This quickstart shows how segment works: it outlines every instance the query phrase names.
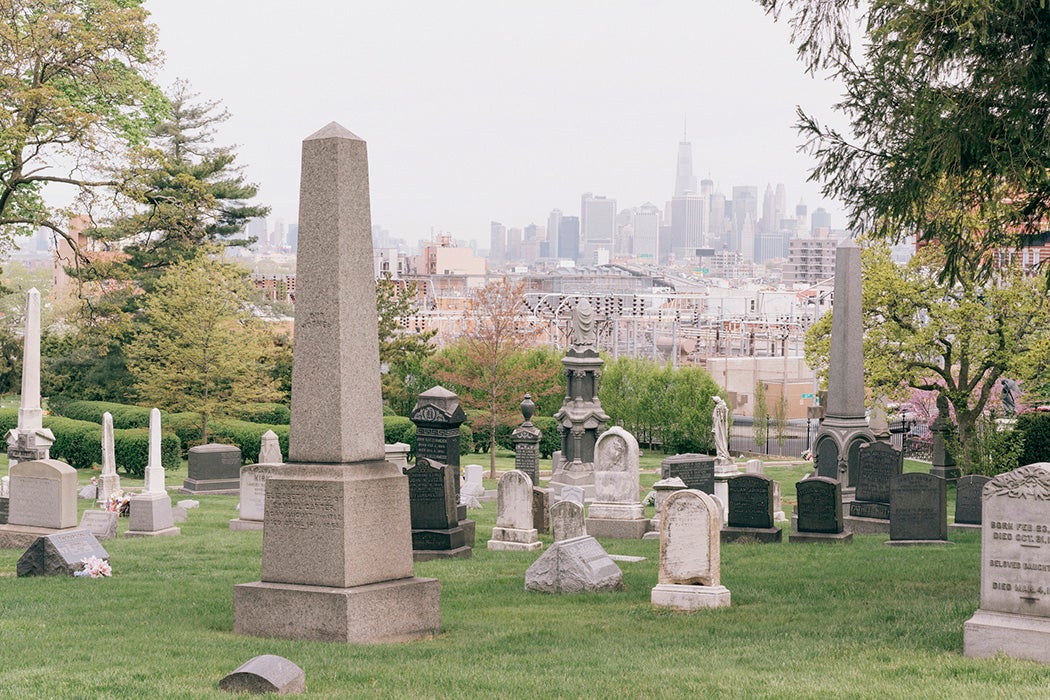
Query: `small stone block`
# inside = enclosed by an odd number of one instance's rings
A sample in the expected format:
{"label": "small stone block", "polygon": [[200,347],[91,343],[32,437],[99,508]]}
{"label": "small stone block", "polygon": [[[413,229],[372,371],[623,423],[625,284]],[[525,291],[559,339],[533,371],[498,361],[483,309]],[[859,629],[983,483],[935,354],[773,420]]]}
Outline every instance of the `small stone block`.
{"label": "small stone block", "polygon": [[588,535],[601,539],[641,539],[649,529],[649,519],[627,520],[585,518],[585,530]]}
{"label": "small stone block", "polygon": [[844,531],[839,533],[823,533],[813,532],[793,533],[789,535],[789,543],[840,543],[845,544],[852,543],[853,537],[853,533]]}
{"label": "small stone block", "polygon": [[452,549],[432,550],[412,550],[412,557],[414,562],[427,561],[437,559],[464,558],[471,558],[473,549],[469,546],[463,546]]}
{"label": "small stone block", "polygon": [[732,527],[726,526],[721,531],[721,542],[726,543],[747,540],[752,540],[762,544],[779,543],[782,541],[782,531],[778,528],[754,528]]}
{"label": "small stone block", "polygon": [[88,510],[83,513],[80,524],[80,529],[87,530],[100,540],[117,538],[117,531],[118,515],[116,512],[92,510]]}
{"label": "small stone block", "polygon": [[651,604],[658,606],[688,612],[701,609],[725,607],[730,606],[731,593],[725,586],[711,586],[680,584],[658,584],[651,590]]}
{"label": "small stone block", "polygon": [[191,499],[185,499],[178,501],[175,505],[182,508],[187,510],[192,509],[199,508],[200,504],[199,500]]}
{"label": "small stone block", "polygon": [[83,568],[82,560],[92,556],[108,561],[110,557],[93,534],[86,530],[76,529],[65,532],[57,533],[37,538],[19,559],[16,565],[17,576],[39,576],[72,575]]}
{"label": "small stone block", "polygon": [[235,531],[259,531],[263,530],[263,521],[247,520],[238,518],[229,520],[229,529]]}
{"label": "small stone block", "polygon": [[287,659],[274,655],[262,655],[253,658],[222,679],[219,684],[219,689],[227,692],[257,694],[272,693],[280,695],[300,694],[305,691],[305,675],[302,669]]}
{"label": "small stone block", "polygon": [[865,534],[884,534],[888,535],[890,531],[890,525],[889,520],[878,519],[874,518],[850,517],[844,517],[843,521],[844,525],[844,530],[858,535]]}
{"label": "small stone block", "polygon": [[173,522],[179,523],[182,522],[186,522],[188,518],[188,514],[186,509],[175,505],[172,509],[172,514]]}
{"label": "small stone block", "polygon": [[972,617],[964,623],[964,656],[970,658],[990,658],[1002,652],[1012,658],[1025,659],[1050,664],[1050,619],[1043,617],[990,611],[978,609]]}

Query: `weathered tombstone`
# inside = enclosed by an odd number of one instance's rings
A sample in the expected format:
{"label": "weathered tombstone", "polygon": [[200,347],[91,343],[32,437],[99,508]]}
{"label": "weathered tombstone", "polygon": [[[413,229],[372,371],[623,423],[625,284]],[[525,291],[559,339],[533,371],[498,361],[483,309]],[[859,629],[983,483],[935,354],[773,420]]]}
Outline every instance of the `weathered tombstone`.
{"label": "weathered tombstone", "polygon": [[164,470],[161,460],[161,419],[159,410],[154,408],[150,410],[149,433],[148,464],[145,473],[145,482],[143,492],[132,497],[130,504],[129,529],[124,533],[124,537],[163,536],[180,535],[180,529],[175,527],[170,498],[166,490],[164,480]]}
{"label": "weathered tombstone", "polygon": [[720,545],[721,513],[712,496],[697,490],[688,489],[675,492],[667,498],[661,514],[660,559],[658,583],[651,591],[651,601],[653,605],[687,611],[703,608],[725,607],[730,605],[730,591],[720,584]]}
{"label": "weathered tombstone", "polygon": [[231,520],[228,527],[232,530],[262,530],[264,526],[266,482],[267,478],[277,471],[279,465],[269,464],[255,464],[240,467],[240,502],[239,517]]}
{"label": "weathered tombstone", "polygon": [[108,412],[104,412],[102,427],[102,462],[97,495],[97,502],[102,507],[106,507],[109,502],[111,495],[120,489],[120,480],[116,472],[114,436],[112,415]]}
{"label": "weathered tombstone", "polygon": [[947,480],[927,473],[905,473],[892,478],[891,488],[890,544],[947,544]]}
{"label": "weathered tombstone", "polygon": [[550,532],[549,510],[550,508],[550,490],[546,488],[533,487],[533,527],[541,534],[546,534]]}
{"label": "weathered tombstone", "polygon": [[462,493],[480,499],[486,495],[486,491],[483,483],[484,473],[484,469],[483,465],[471,464],[465,466],[464,471],[465,481],[462,488]]}
{"label": "weathered tombstone", "polygon": [[21,556],[16,565],[17,576],[39,576],[72,575],[84,568],[83,560],[93,556],[108,561],[109,555],[91,532],[83,529],[75,529],[67,532],[60,532],[37,538]]}
{"label": "weathered tombstone", "polygon": [[680,478],[685,484],[686,488],[700,490],[710,494],[714,494],[715,482],[714,471],[716,458],[705,455],[692,453],[686,453],[665,458],[661,462],[661,479]]}
{"label": "weathered tombstone", "polygon": [[930,474],[953,481],[959,477],[960,471],[949,448],[949,443],[954,432],[952,424],[949,419],[949,406],[947,398],[943,392],[939,392],[936,401],[938,414],[930,428],[930,432],[933,437]]}
{"label": "weathered tombstone", "polygon": [[740,539],[747,538],[763,543],[782,542],[782,531],[774,526],[773,515],[773,502],[774,480],[762,474],[740,474],[729,480],[729,502],[728,525],[722,529],[721,537],[723,542],[732,542]]}
{"label": "weathered tombstone", "polygon": [[212,443],[193,447],[188,450],[188,477],[184,481],[179,493],[237,494],[240,486],[240,469],[243,463],[240,447],[233,445]]}
{"label": "weathered tombstone", "polygon": [[869,534],[888,533],[890,526],[890,485],[893,478],[902,473],[903,465],[902,452],[883,442],[873,442],[859,446],[858,471],[855,484],[855,500],[849,503],[849,516],[844,519],[845,528],[856,534]]}
{"label": "weathered tombstone", "polygon": [[623,539],[641,539],[650,526],[644,515],[644,508],[639,499],[639,450],[637,441],[632,434],[615,425],[606,431],[598,438],[594,452],[594,483],[595,499],[588,509],[586,526],[589,535],[600,538]]}
{"label": "weathered tombstone", "polygon": [[117,537],[118,514],[112,511],[85,510],[81,518],[79,529],[89,530],[98,540],[113,539]]}
{"label": "weathered tombstone", "polygon": [[542,432],[530,421],[537,407],[527,392],[520,406],[524,422],[512,434],[512,440],[515,446],[515,469],[524,473],[528,476],[534,485],[539,486],[539,445],[542,438]]}
{"label": "weathered tombstone", "polygon": [[[71,528],[77,526],[77,512],[76,495],[77,479],[75,469],[59,460],[20,461],[10,468],[10,483],[9,526],[27,526],[52,529]],[[33,539],[42,534],[38,532]]]}
{"label": "weathered tombstone", "polygon": [[234,693],[291,695],[306,692],[305,675],[302,669],[286,658],[274,655],[261,655],[251,659],[223,678],[219,683],[219,690]]}
{"label": "weathered tombstone", "polygon": [[583,505],[573,500],[563,500],[553,504],[550,509],[551,531],[553,542],[586,536],[586,532]]}
{"label": "weathered tombstone", "polygon": [[399,642],[432,635],[440,629],[440,582],[414,577],[408,483],[400,469],[385,461],[366,146],[364,142],[334,122],[303,141],[295,334],[288,463],[267,480],[261,581],[234,586],[234,631],[255,636],[362,643]]}
{"label": "weathered tombstone", "polygon": [[649,531],[644,534],[643,539],[659,539],[661,523],[660,516],[663,506],[669,496],[676,491],[687,488],[685,483],[680,477],[672,477],[668,478],[663,478],[653,484],[655,516],[651,519],[650,524]]}
{"label": "weathered tombstone", "polygon": [[464,530],[467,546],[474,546],[476,521],[466,519],[467,506],[461,502],[460,443],[460,426],[467,419],[457,395],[441,386],[436,386],[418,395],[417,402],[409,416],[416,427],[416,456],[426,458],[448,466],[453,472],[458,525]]}
{"label": "weathered tombstone", "polygon": [[818,443],[816,454],[816,474],[821,477],[839,479],[839,465],[838,460],[839,450],[838,446],[833,438],[828,437]]}
{"label": "weathered tombstone", "polygon": [[453,481],[456,477],[454,468],[423,457],[417,457],[415,465],[403,471],[409,482],[409,496],[412,531],[413,558],[418,561],[436,558],[463,557],[472,557],[472,550],[467,542],[464,530],[460,527],[457,512],[457,501]]}
{"label": "weathered tombstone", "polygon": [[386,461],[390,462],[402,470],[409,468],[408,458],[411,451],[411,446],[406,443],[398,442],[384,445],[384,449]]}
{"label": "weathered tombstone", "polygon": [[984,487],[991,479],[991,477],[978,475],[966,475],[958,478],[956,485],[956,505],[954,519],[954,523],[950,528],[962,530],[980,529],[982,522],[982,495]]}
{"label": "weathered tombstone", "polygon": [[764,474],[764,463],[760,460],[757,459],[747,460],[745,467],[745,473],[750,474]]}
{"label": "weathered tombstone", "polygon": [[49,448],[56,441],[51,429],[42,428],[43,413],[40,401],[40,340],[41,336],[40,315],[40,293],[35,287],[26,292],[25,322],[23,340],[23,358],[20,401],[16,428],[9,431],[7,437],[9,468],[22,461],[44,461],[50,459]]}
{"label": "weathered tombstone", "polygon": [[980,607],[964,625],[964,656],[974,658],[988,658],[1002,653],[1010,657],[1050,663],[1050,573],[1050,464],[1038,462],[997,476],[985,485],[983,495],[981,562]]}
{"label": "weathered tombstone", "polygon": [[528,474],[515,470],[503,474],[498,482],[497,495],[497,512],[496,525],[492,531],[492,538],[488,541],[487,548],[493,551],[534,551],[542,548],[542,544],[538,539],[537,529],[533,527],[533,486]]}
{"label": "weathered tombstone", "polygon": [[267,430],[262,436],[260,442],[260,450],[256,464],[282,464],[284,461],[282,454],[278,435],[272,430]]}
{"label": "weathered tombstone", "polygon": [[525,576],[525,590],[534,592],[557,593],[598,592],[622,589],[622,572],[597,541],[588,535],[574,538],[556,541],[527,570]]}
{"label": "weathered tombstone", "polygon": [[823,542],[852,543],[853,534],[844,531],[841,492],[841,482],[837,479],[822,477],[811,477],[796,483],[797,505],[797,531],[789,534],[789,541],[801,543]]}
{"label": "weathered tombstone", "polygon": [[570,500],[583,506],[585,502],[585,491],[582,487],[566,486],[560,490],[558,500]]}

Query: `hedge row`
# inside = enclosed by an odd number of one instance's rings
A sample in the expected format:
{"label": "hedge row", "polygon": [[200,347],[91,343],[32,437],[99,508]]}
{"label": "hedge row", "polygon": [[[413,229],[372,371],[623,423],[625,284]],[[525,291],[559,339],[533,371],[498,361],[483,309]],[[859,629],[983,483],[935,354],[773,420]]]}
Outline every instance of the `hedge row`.
{"label": "hedge row", "polygon": [[114,429],[139,428],[148,428],[150,409],[141,407],[111,402],[97,401],[49,401],[49,409],[53,415],[101,424],[103,413],[108,411],[113,416]]}
{"label": "hedge row", "polygon": [[[213,419],[208,422],[209,442],[237,445],[241,449],[242,459],[249,463],[253,463],[257,461],[261,446],[261,437],[268,430],[273,430],[278,436],[283,459],[287,460],[289,427],[287,424],[263,424],[234,419]],[[172,430],[180,439],[185,450],[201,444],[201,419],[199,413],[182,413],[164,414],[162,421],[164,427]]]}
{"label": "hedge row", "polygon": [[[398,442],[407,443],[410,447],[410,454],[414,455],[416,446],[416,426],[409,418],[398,416],[384,416],[384,440],[386,444],[392,444]],[[465,423],[460,425],[460,454],[465,455],[474,451],[474,435],[470,427]]]}
{"label": "hedge row", "polygon": [[270,425],[288,425],[290,421],[290,410],[287,405],[276,403],[253,403],[241,405],[230,410],[230,418],[254,423]]}
{"label": "hedge row", "polygon": [[[101,464],[101,424],[89,421],[77,420],[60,416],[44,416],[43,425],[54,433],[55,441],[50,450],[51,458],[62,461],[78,469],[87,468]],[[148,461],[148,430],[140,428],[114,430],[114,450],[117,467],[132,476],[140,476],[144,474]],[[176,469],[180,464],[180,440],[176,434],[162,434],[161,456],[164,469]],[[0,429],[4,433],[17,427],[17,409],[2,409],[0,413]]]}

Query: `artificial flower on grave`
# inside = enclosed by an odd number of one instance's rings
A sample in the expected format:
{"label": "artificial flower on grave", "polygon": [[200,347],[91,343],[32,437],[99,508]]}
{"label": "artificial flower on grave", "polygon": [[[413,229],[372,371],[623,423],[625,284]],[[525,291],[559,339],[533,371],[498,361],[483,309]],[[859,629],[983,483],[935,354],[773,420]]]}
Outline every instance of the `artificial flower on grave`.
{"label": "artificial flower on grave", "polygon": [[91,556],[80,561],[85,566],[80,570],[75,572],[73,576],[80,577],[88,577],[95,578],[110,577],[112,573],[110,565],[106,560],[93,556]]}

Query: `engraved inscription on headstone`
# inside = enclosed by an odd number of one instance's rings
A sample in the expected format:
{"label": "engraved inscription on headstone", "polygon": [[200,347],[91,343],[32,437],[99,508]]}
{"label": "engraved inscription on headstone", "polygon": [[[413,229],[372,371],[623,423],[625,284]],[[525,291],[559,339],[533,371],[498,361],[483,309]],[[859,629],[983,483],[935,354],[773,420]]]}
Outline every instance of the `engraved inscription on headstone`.
{"label": "engraved inscription on headstone", "polygon": [[447,529],[457,526],[456,505],[453,492],[448,491],[446,472],[449,466],[427,459],[417,457],[416,464],[412,467],[403,471],[409,479],[409,490],[412,526],[413,530],[424,529]]}
{"label": "engraved inscription on headstone", "polygon": [[837,480],[824,477],[814,477],[796,483],[797,504],[797,528],[799,532],[838,533],[843,531],[841,492],[841,483]]}
{"label": "engraved inscription on headstone", "polygon": [[886,443],[875,442],[864,444],[859,447],[859,470],[856,487],[856,499],[863,502],[890,503],[890,483],[893,477],[902,473],[902,453]]}
{"label": "engraved inscription on headstone", "polygon": [[817,474],[822,477],[838,479],[838,461],[839,451],[834,439],[828,437],[821,440],[817,448],[816,461]]}
{"label": "engraved inscription on headstone", "polygon": [[729,500],[729,510],[728,523],[730,527],[761,528],[773,528],[773,509],[772,505],[774,482],[769,476],[754,474],[741,474],[730,479],[728,484]]}
{"label": "engraved inscription on headstone", "polygon": [[338,483],[322,481],[302,481],[282,480],[278,488],[268,488],[266,495],[266,523],[268,527],[295,529],[327,530],[342,530],[344,526],[343,501],[343,492]]}
{"label": "engraved inscription on headstone", "polygon": [[907,473],[894,477],[891,483],[891,497],[890,540],[925,540],[934,541],[947,539],[946,498],[946,480],[932,475],[921,473]]}
{"label": "engraved inscription on headstone", "polygon": [[685,484],[687,488],[699,490],[709,494],[714,494],[714,478],[715,458],[705,455],[689,453],[668,457],[661,461],[661,479],[680,478]]}
{"label": "engraved inscription on headstone", "polygon": [[961,477],[957,480],[956,505],[954,521],[958,524],[980,525],[982,521],[982,495],[985,484],[991,481],[991,477],[979,475],[970,475]]}

